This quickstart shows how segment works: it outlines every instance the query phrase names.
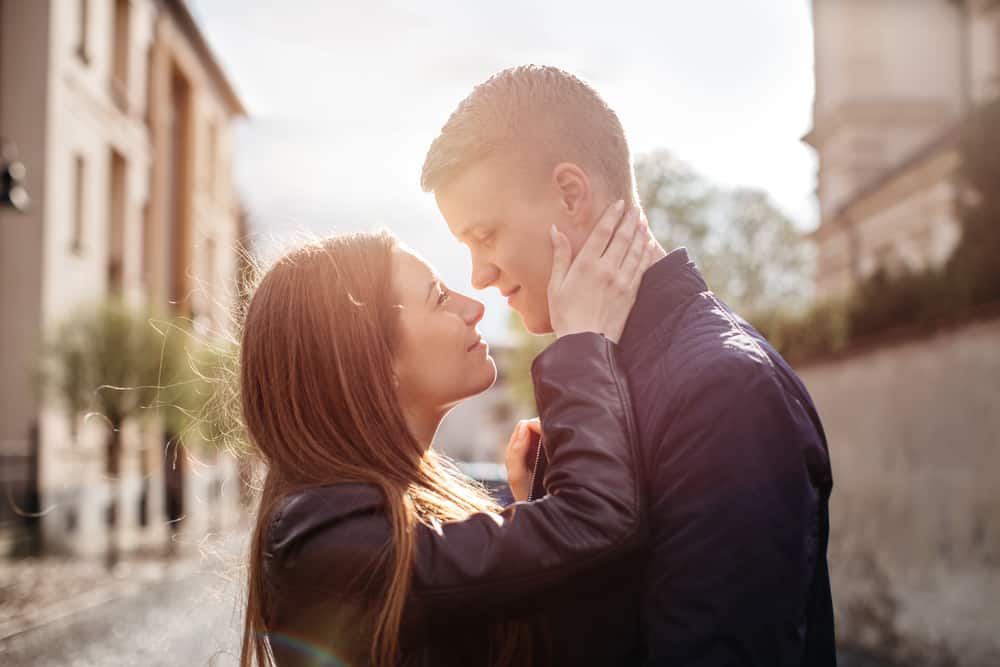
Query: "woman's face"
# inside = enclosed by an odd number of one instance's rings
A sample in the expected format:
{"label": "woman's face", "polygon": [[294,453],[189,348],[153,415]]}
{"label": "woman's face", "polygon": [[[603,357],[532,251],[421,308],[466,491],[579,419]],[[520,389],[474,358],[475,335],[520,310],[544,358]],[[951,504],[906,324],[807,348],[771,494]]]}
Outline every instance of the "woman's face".
{"label": "woman's face", "polygon": [[479,393],[490,387],[496,379],[496,367],[476,327],[485,312],[481,302],[450,290],[440,281],[426,262],[405,248],[398,247],[392,253],[392,285],[396,304],[400,304],[398,341],[394,364],[399,384],[397,391],[404,409],[422,412],[448,409],[463,399]]}

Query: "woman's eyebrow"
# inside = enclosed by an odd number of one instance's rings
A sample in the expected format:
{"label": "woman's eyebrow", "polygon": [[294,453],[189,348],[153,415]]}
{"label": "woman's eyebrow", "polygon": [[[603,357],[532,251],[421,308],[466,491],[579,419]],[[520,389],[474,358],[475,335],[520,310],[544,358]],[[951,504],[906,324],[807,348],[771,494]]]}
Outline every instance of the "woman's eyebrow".
{"label": "woman's eyebrow", "polygon": [[435,277],[429,285],[427,294],[425,297],[425,304],[429,300],[434,288],[440,284],[440,280]]}

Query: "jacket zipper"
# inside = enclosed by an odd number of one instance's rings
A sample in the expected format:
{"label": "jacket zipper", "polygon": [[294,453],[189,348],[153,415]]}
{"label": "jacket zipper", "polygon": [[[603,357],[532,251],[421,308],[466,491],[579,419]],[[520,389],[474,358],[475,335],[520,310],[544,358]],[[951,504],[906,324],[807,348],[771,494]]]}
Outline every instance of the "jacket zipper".
{"label": "jacket zipper", "polygon": [[529,493],[527,497],[527,501],[532,501],[536,499],[533,496],[538,469],[541,461],[542,451],[542,440],[540,435],[536,453],[536,457],[529,484]]}

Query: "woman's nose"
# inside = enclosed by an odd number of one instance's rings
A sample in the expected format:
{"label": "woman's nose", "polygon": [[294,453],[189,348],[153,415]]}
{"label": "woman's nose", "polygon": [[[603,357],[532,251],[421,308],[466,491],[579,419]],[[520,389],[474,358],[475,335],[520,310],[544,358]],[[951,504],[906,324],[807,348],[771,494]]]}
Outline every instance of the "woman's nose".
{"label": "woman's nose", "polygon": [[474,326],[480,322],[483,317],[485,312],[485,305],[478,300],[462,295],[462,304],[461,315],[464,321],[470,326]]}

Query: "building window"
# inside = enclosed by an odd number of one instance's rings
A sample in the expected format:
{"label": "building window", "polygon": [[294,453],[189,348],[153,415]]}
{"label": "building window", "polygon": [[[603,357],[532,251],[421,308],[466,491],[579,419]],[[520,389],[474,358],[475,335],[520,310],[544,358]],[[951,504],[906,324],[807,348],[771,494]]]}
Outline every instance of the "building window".
{"label": "building window", "polygon": [[994,33],[995,57],[993,79],[995,91],[1000,91],[1000,8],[997,10],[995,20],[995,35]]}
{"label": "building window", "polygon": [[207,188],[210,198],[214,201],[217,185],[217,180],[216,176],[218,160],[218,128],[216,122],[210,122],[207,127],[208,141],[207,173],[206,178]]}
{"label": "building window", "polygon": [[121,293],[124,286],[124,247],[127,207],[128,203],[126,195],[127,163],[123,155],[111,149],[110,172],[108,243],[108,260],[107,271],[109,292],[117,294]]}
{"label": "building window", "polygon": [[204,258],[203,262],[204,274],[204,287],[207,292],[208,302],[212,302],[220,296],[216,292],[215,288],[217,267],[217,245],[214,237],[207,237],[204,243]]}
{"label": "building window", "polygon": [[77,45],[76,50],[77,55],[84,64],[89,64],[90,60],[89,45],[90,0],[79,0],[78,7]]}
{"label": "building window", "polygon": [[128,107],[128,93],[130,22],[130,0],[114,0],[114,19],[112,35],[112,72],[111,83],[112,95],[119,107],[126,111]]}
{"label": "building window", "polygon": [[84,156],[78,155],[74,157],[73,168],[73,196],[72,227],[70,243],[71,252],[79,255],[82,251],[85,228],[85,190],[86,184]]}
{"label": "building window", "polygon": [[143,208],[142,215],[141,263],[140,272],[140,277],[144,284],[148,289],[152,284],[153,256],[154,247],[153,244],[152,216],[150,203],[147,201]]}
{"label": "building window", "polygon": [[64,517],[64,524],[65,532],[69,533],[73,533],[77,530],[78,522],[78,517],[77,510],[73,507],[67,507]]}

